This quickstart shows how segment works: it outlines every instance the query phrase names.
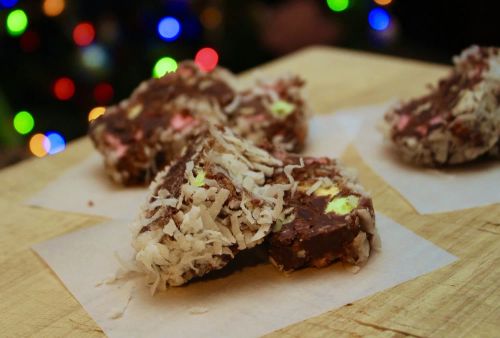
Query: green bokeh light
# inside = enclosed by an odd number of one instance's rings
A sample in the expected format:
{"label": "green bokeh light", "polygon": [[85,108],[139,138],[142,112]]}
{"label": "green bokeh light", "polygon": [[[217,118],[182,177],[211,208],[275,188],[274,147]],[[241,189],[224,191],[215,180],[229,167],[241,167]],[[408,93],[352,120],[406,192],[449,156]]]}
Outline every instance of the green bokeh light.
{"label": "green bokeh light", "polygon": [[24,33],[28,25],[28,18],[25,12],[21,9],[17,9],[9,13],[8,17],[7,15],[6,25],[8,33],[12,36],[18,36]]}
{"label": "green bokeh light", "polygon": [[345,10],[349,7],[349,0],[327,0],[327,4],[329,8],[333,11],[337,12],[341,12]]}
{"label": "green bokeh light", "polygon": [[15,116],[13,120],[14,129],[19,133],[23,135],[28,134],[33,128],[35,123],[33,117],[29,112],[25,111],[19,111]]}
{"label": "green bokeh light", "polygon": [[161,77],[167,73],[172,72],[174,72],[177,68],[177,63],[173,58],[167,57],[162,57],[164,58],[159,59],[154,66],[153,71],[152,73],[153,77],[157,78]]}

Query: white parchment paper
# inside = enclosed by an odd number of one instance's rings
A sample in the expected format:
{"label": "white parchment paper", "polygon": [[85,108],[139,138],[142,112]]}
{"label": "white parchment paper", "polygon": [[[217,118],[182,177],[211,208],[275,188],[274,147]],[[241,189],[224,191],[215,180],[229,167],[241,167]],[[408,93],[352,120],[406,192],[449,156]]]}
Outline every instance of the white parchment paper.
{"label": "white parchment paper", "polygon": [[[183,287],[173,288],[164,293],[152,296],[140,280],[122,281],[107,285],[95,286],[118,269],[118,263],[113,256],[116,251],[120,257],[131,257],[133,253],[130,247],[130,235],[127,223],[116,221],[77,231],[36,245],[34,249],[47,263],[108,336],[113,337],[255,337],[323,313],[445,266],[457,258],[382,215],[377,214],[377,224],[382,240],[382,251],[372,256],[367,265],[356,274],[346,270],[339,264],[323,269],[307,269],[295,272],[286,278],[268,263],[252,266],[217,279],[199,281]],[[116,319],[109,319],[117,310],[128,304],[122,316]]]}
{"label": "white parchment paper", "polygon": [[330,115],[314,116],[309,123],[309,132],[304,153],[311,156],[325,156],[339,158],[358,133],[362,122],[359,113],[350,115],[348,111],[340,115],[328,114]]}
{"label": "white parchment paper", "polygon": [[51,182],[43,189],[25,202],[30,205],[39,206],[51,209],[81,213],[102,216],[114,219],[134,220],[138,213],[140,207],[146,199],[147,191],[147,187],[123,187],[113,183],[105,174],[102,159],[97,152],[80,163],[69,169],[61,175],[55,180]]}
{"label": "white parchment paper", "polygon": [[[26,203],[32,205],[58,210],[82,213],[107,217],[113,219],[124,219],[131,220],[135,218],[147,194],[147,188],[125,188],[111,182],[106,176],[100,155],[96,152],[87,159],[76,165],[51,182],[43,189],[30,198]],[[310,129],[306,154],[317,156],[339,157],[350,143],[357,132],[361,122],[357,118],[344,117],[336,122],[333,116],[325,116],[314,116],[310,122]]]}
{"label": "white parchment paper", "polygon": [[384,142],[382,134],[377,130],[377,125],[381,120],[388,105],[364,107],[347,111],[339,112],[336,116],[341,119],[343,115],[351,117],[358,116],[363,120],[359,133],[354,142],[363,160],[380,176],[395,189],[420,213],[424,214],[431,213],[446,212],[500,203],[500,161],[496,160],[470,164],[444,169],[431,169],[408,164],[400,160],[392,147]]}

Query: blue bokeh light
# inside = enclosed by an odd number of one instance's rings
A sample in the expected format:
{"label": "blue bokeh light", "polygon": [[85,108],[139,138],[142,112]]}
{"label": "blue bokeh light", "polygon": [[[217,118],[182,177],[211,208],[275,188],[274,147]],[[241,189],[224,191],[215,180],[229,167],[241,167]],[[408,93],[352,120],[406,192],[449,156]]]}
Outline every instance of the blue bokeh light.
{"label": "blue bokeh light", "polygon": [[172,41],[176,40],[179,36],[181,32],[181,26],[179,22],[176,18],[172,17],[163,17],[158,24],[158,32],[161,38],[167,41]]}
{"label": "blue bokeh light", "polygon": [[11,8],[15,6],[18,2],[18,0],[0,0],[0,7],[7,8]]}
{"label": "blue bokeh light", "polygon": [[50,132],[45,135],[46,137],[43,145],[48,154],[52,155],[60,152],[64,150],[66,146],[66,144],[65,140],[62,135],[56,132]]}
{"label": "blue bokeh light", "polygon": [[81,50],[81,55],[82,63],[88,68],[96,70],[107,66],[109,62],[109,58],[106,50],[100,45],[96,44],[86,47]]}
{"label": "blue bokeh light", "polygon": [[381,8],[374,8],[369,12],[368,19],[369,24],[371,28],[378,31],[382,31],[388,28],[390,23],[390,17],[389,13],[385,10]]}

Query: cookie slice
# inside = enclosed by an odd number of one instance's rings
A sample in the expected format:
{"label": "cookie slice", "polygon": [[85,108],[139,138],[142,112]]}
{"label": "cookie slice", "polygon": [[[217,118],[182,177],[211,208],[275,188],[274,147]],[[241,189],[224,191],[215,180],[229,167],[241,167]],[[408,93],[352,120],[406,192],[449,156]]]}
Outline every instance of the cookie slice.
{"label": "cookie slice", "polygon": [[103,156],[108,175],[116,182],[125,185],[135,185],[149,183],[157,172],[179,157],[184,148],[206,130],[207,122],[230,126],[240,135],[256,142],[263,147],[269,145],[297,152],[303,148],[307,132],[307,122],[308,108],[300,93],[304,82],[296,77],[285,77],[266,83],[260,82],[250,89],[240,92],[235,89],[235,80],[229,72],[220,67],[211,72],[203,72],[192,62],[182,62],[175,73],[171,73],[159,79],[152,79],[143,83],[134,91],[129,99],[107,109],[105,114],[91,123],[89,134],[96,148]]}
{"label": "cookie slice", "polygon": [[259,81],[252,87],[239,93],[235,101],[237,102],[232,112],[229,124],[237,133],[243,137],[251,140],[256,144],[260,145],[264,142],[268,142],[277,148],[292,152],[299,152],[303,150],[308,131],[307,119],[311,114],[303,93],[304,81],[297,76],[290,75],[281,77],[268,81]]}
{"label": "cookie slice", "polygon": [[299,165],[291,164],[283,166],[283,162],[249,142],[237,137],[227,128],[218,129],[211,127],[209,132],[192,145],[180,159],[160,173],[152,184],[150,196],[140,215],[133,241],[138,265],[148,276],[152,290],[181,285],[193,278],[222,268],[240,251],[254,247],[262,242],[276,220],[286,218],[291,210],[284,210],[284,194],[293,187],[290,181],[270,182],[268,180],[278,168],[287,176]]}
{"label": "cookie slice", "polygon": [[142,83],[132,94],[130,98],[108,108],[104,114],[90,124],[89,134],[97,150],[103,155],[107,173],[115,182],[126,185],[132,185],[148,183],[154,175],[172,161],[178,158],[184,147],[206,128],[206,121],[223,122],[227,119],[223,109],[235,99],[236,91],[231,84],[232,75],[220,67],[209,73],[203,72],[192,62],[182,62],[177,71],[158,79],[151,79]]}
{"label": "cookie slice", "polygon": [[472,46],[462,52],[460,56],[454,58],[455,67],[448,76],[440,80],[437,86],[424,96],[400,104],[385,114],[385,128],[386,136],[404,160],[422,165],[431,166],[450,165],[468,162],[488,153],[493,154],[497,152],[500,135],[500,49]]}
{"label": "cookie slice", "polygon": [[[303,166],[294,170],[293,177],[297,188],[286,197],[286,206],[294,209],[286,218],[279,220],[273,228],[273,232],[268,237],[269,254],[271,262],[282,271],[291,271],[306,267],[314,267],[321,268],[329,265],[334,262],[339,261],[357,266],[363,265],[373,251],[379,247],[379,240],[375,225],[375,216],[371,199],[360,185],[334,160],[327,158],[319,158],[305,157]],[[285,165],[299,164],[299,158],[295,155],[286,155],[281,156]],[[285,176],[276,173],[272,179],[278,182],[285,181]]]}

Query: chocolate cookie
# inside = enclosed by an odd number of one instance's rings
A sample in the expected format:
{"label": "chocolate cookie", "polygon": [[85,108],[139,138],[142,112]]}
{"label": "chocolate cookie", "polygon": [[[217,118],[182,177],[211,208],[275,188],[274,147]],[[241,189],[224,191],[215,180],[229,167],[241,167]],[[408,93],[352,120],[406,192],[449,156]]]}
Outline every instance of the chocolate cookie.
{"label": "chocolate cookie", "polygon": [[210,127],[209,132],[199,139],[173,164],[158,174],[150,189],[150,196],[139,217],[133,242],[137,263],[141,270],[147,273],[153,291],[183,284],[193,278],[224,267],[240,251],[249,249],[261,243],[271,230],[272,225],[279,219],[288,217],[291,210],[284,210],[284,194],[293,187],[290,181],[273,183],[269,181],[277,168],[289,175],[298,165],[283,165],[282,161],[250,143],[234,135],[229,129]]}
{"label": "chocolate cookie", "polygon": [[500,49],[472,46],[462,52],[460,56],[454,58],[455,67],[448,76],[440,80],[436,88],[431,88],[429,93],[421,97],[400,104],[385,114],[385,130],[387,139],[391,141],[400,155],[407,161],[423,165],[443,165],[456,164],[471,161],[483,155],[498,153],[498,144],[500,137]]}

